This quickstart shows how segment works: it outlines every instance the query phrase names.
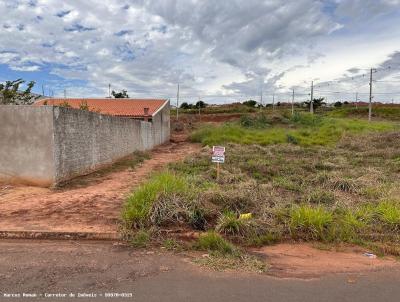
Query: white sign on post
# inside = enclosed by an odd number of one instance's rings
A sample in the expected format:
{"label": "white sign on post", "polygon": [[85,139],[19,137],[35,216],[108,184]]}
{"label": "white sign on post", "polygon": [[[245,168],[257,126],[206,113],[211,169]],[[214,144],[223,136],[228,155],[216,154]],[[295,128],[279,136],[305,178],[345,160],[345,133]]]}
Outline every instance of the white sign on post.
{"label": "white sign on post", "polygon": [[225,147],[217,146],[213,146],[212,161],[212,162],[219,163],[224,163],[225,159]]}

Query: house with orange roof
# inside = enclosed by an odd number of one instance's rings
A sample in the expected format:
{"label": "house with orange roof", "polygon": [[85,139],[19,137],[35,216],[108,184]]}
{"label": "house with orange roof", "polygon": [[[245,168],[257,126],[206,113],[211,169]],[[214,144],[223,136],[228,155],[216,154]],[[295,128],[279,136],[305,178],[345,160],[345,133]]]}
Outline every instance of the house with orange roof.
{"label": "house with orange roof", "polygon": [[36,102],[35,105],[44,105],[68,107],[78,109],[82,109],[108,115],[144,120],[153,120],[157,115],[161,113],[164,108],[169,106],[169,101],[165,99],[134,99],[122,98],[118,99],[104,98],[48,98],[46,99],[42,99]]}

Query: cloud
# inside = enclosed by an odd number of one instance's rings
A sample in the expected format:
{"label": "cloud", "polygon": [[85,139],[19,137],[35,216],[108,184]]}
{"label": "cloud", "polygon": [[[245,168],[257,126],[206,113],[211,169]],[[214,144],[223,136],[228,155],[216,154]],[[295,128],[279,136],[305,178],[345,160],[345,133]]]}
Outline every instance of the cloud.
{"label": "cloud", "polygon": [[[63,86],[68,88],[69,96],[107,96],[109,83],[116,89],[127,89],[131,96],[166,97],[176,94],[176,84],[180,82],[183,93],[191,96],[210,94],[257,95],[261,89],[271,91],[279,90],[283,83],[284,75],[299,66],[311,66],[325,57],[318,44],[322,37],[334,37],[338,30],[349,25],[342,22],[344,17],[364,18],[378,8],[381,15],[387,14],[397,6],[399,1],[393,0],[369,1],[330,1],[329,11],[322,1],[314,0],[285,1],[281,0],[262,1],[258,0],[204,1],[184,0],[126,0],[82,1],[74,0],[61,2],[56,0],[12,1],[0,0],[0,10],[5,17],[0,22],[0,64],[4,64],[13,70],[22,72],[41,71],[60,77],[57,83],[51,83],[58,94],[63,94]],[[292,66],[288,66],[287,62],[293,62]],[[377,8],[376,2],[382,4]]]}

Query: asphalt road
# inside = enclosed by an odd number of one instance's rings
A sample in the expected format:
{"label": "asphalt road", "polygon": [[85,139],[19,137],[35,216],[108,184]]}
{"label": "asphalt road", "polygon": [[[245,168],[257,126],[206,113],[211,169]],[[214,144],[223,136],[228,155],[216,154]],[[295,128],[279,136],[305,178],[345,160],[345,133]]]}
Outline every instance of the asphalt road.
{"label": "asphalt road", "polygon": [[[247,301],[353,301],[373,302],[380,301],[400,301],[400,271],[373,272],[362,275],[354,274],[328,275],[318,279],[307,280],[293,279],[281,279],[265,275],[238,273],[217,273],[198,268],[184,255],[175,255],[171,253],[156,251],[134,250],[130,247],[104,242],[26,241],[10,241],[2,240],[0,244],[0,301],[175,301]],[[104,298],[107,293],[126,294],[131,297]],[[37,295],[37,298],[21,296],[26,295]],[[58,294],[66,294],[66,297],[57,297]],[[74,294],[76,298],[69,298],[69,294]],[[85,295],[98,297],[81,297]]]}

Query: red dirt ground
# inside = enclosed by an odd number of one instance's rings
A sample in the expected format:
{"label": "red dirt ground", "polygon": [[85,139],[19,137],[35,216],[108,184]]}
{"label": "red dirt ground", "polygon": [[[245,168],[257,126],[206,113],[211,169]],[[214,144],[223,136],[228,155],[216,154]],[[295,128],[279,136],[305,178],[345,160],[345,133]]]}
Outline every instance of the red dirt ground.
{"label": "red dirt ground", "polygon": [[[295,244],[284,243],[252,250],[257,254],[262,255],[270,266],[268,273],[273,276],[287,278],[300,278],[304,279],[315,278],[328,274],[337,273],[355,274],[371,272],[373,271],[396,270],[400,270],[400,263],[395,259],[390,257],[380,258],[369,258],[363,255],[367,250],[361,247],[353,246],[344,246],[339,250],[323,250],[313,247],[312,244],[301,243]],[[352,276],[349,276],[348,282],[352,282]]]}
{"label": "red dirt ground", "polygon": [[134,169],[127,169],[116,172],[111,172],[99,177],[95,182],[87,186],[78,188],[66,188],[62,190],[55,190],[26,186],[20,186],[0,185],[0,231],[28,231],[75,232],[115,233],[117,230],[121,207],[127,194],[136,186],[149,176],[152,171],[159,169],[169,163],[180,160],[199,150],[201,146],[180,141],[179,139],[172,143],[161,146],[151,151],[151,158]]}

